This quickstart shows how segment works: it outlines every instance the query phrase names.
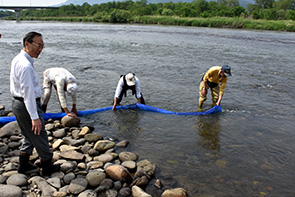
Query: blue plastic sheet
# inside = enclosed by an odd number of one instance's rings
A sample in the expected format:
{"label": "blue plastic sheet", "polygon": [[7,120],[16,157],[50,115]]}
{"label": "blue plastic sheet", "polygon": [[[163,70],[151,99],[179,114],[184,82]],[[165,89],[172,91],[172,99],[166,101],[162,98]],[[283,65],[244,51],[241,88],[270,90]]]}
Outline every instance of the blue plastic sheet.
{"label": "blue plastic sheet", "polygon": [[[217,113],[222,111],[221,106],[216,106],[206,111],[202,112],[176,112],[170,111],[155,107],[138,103],[133,104],[121,106],[117,106],[115,110],[135,109],[139,109],[141,110],[153,112],[166,114],[183,115],[207,115]],[[78,111],[78,116],[82,116],[96,113],[105,111],[112,110],[112,106],[110,107],[102,108],[87,110]],[[43,116],[44,120],[53,119],[59,119],[63,118],[66,114],[67,113],[44,113]],[[2,126],[17,119],[13,116],[10,117],[0,117],[0,126]]]}

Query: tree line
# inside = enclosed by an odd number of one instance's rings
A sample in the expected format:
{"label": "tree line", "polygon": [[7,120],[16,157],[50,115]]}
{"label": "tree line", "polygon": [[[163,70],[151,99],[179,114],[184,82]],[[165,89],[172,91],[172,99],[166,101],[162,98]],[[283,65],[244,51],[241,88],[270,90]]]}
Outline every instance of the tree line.
{"label": "tree line", "polygon": [[170,2],[166,3],[147,3],[147,0],[134,1],[130,0],[127,0],[122,2],[116,1],[100,4],[89,5],[87,2],[82,5],[75,5],[71,4],[62,6],[58,9],[54,9],[25,10],[21,11],[20,17],[26,18],[33,17],[91,17],[94,22],[128,22],[132,21],[133,17],[150,15],[155,16],[194,17],[210,18],[213,17],[239,17],[272,20],[295,20],[295,0],[255,0],[255,4],[248,4],[247,8],[240,6],[238,0],[219,0],[215,1],[197,0],[190,3],[188,2],[182,2],[174,3]]}

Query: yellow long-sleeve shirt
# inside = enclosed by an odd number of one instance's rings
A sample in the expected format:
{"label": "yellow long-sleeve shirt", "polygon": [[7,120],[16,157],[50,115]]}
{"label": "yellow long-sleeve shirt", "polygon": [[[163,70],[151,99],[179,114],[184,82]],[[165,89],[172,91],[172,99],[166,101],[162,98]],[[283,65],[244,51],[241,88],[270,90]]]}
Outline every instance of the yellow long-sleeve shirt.
{"label": "yellow long-sleeve shirt", "polygon": [[220,87],[219,94],[222,95],[224,94],[225,87],[227,82],[227,77],[222,77],[219,75],[221,71],[222,67],[218,66],[214,66],[210,68],[206,73],[203,78],[203,81],[206,82],[208,81],[211,82],[219,84],[220,82]]}

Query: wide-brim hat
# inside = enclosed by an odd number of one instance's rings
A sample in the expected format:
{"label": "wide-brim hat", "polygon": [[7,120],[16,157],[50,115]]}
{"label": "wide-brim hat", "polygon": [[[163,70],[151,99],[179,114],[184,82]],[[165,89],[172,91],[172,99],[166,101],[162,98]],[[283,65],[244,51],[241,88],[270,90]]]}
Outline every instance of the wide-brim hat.
{"label": "wide-brim hat", "polygon": [[130,86],[134,86],[136,82],[135,80],[135,76],[134,73],[128,73],[125,77],[127,85]]}
{"label": "wide-brim hat", "polygon": [[68,83],[67,86],[67,93],[71,96],[75,95],[77,91],[78,86],[77,85],[76,83],[72,82],[70,83]]}
{"label": "wide-brim hat", "polygon": [[223,73],[226,77],[231,76],[231,67],[227,65],[223,65],[222,67],[222,71]]}

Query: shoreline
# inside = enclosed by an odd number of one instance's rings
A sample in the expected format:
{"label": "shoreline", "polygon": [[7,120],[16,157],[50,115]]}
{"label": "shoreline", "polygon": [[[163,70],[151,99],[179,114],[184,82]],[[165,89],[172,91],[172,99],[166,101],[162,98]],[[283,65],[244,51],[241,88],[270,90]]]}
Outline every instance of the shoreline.
{"label": "shoreline", "polygon": [[[73,124],[72,119],[67,117],[60,120],[48,120],[45,125],[45,129],[48,134],[48,138],[50,147],[53,151],[53,158],[54,164],[61,164],[61,171],[54,173],[48,177],[43,177],[41,171],[40,160],[35,150],[30,157],[30,161],[40,168],[27,174],[19,174],[17,170],[19,163],[18,153],[22,138],[17,122],[11,122],[0,128],[0,190],[4,196],[21,196],[25,195],[46,196],[114,196],[160,196],[165,197],[177,195],[178,196],[187,196],[185,188],[173,188],[173,184],[156,178],[157,165],[152,162],[126,150],[129,143],[127,140],[122,140],[102,137],[96,132],[94,127],[88,125],[80,126],[77,121]],[[149,188],[148,192],[144,191]]]}
{"label": "shoreline", "polygon": [[[238,17],[234,18],[223,17],[201,18],[178,17],[158,16],[134,16],[129,20],[125,23],[111,23],[113,24],[140,24],[161,25],[184,26],[198,27],[229,28],[236,29],[257,30],[280,31],[295,32],[295,21],[289,20],[270,20],[254,19]],[[82,22],[105,23],[110,23],[96,19],[95,17],[26,17],[24,18],[20,18],[17,20],[24,21],[47,21],[70,22]],[[15,20],[13,19],[5,19],[8,20]]]}

